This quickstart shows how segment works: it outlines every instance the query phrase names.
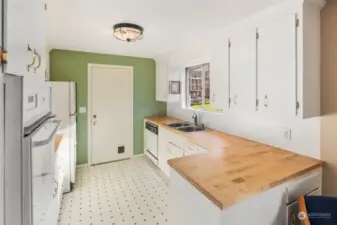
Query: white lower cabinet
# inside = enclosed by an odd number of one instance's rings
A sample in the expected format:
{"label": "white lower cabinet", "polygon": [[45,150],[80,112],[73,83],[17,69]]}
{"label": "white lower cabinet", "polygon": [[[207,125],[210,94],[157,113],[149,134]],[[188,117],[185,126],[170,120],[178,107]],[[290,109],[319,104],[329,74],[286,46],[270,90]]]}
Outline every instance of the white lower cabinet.
{"label": "white lower cabinet", "polygon": [[169,176],[170,170],[170,168],[167,162],[169,158],[169,151],[168,147],[169,138],[169,131],[161,127],[159,127],[158,138],[158,165],[161,170],[168,176]]}
{"label": "white lower cabinet", "polygon": [[183,149],[179,146],[171,142],[168,142],[168,159],[178,158],[183,156],[184,154]]}
{"label": "white lower cabinet", "polygon": [[287,203],[287,196],[291,190],[299,195],[320,195],[320,191],[313,191],[321,189],[322,170],[318,169],[307,173],[301,176],[269,189],[250,197],[237,202],[234,205],[220,209],[193,185],[172,168],[171,173],[169,189],[169,198],[170,212],[168,220],[175,225],[203,225],[207,224],[214,225],[299,225],[301,224],[298,218],[298,204],[296,200]]}
{"label": "white lower cabinet", "polygon": [[168,176],[170,176],[170,167],[167,162],[171,159],[186,156],[202,153],[208,152],[208,150],[189,141],[185,138],[166,129],[159,126],[158,141],[158,167]]}
{"label": "white lower cabinet", "polygon": [[[55,190],[54,190],[52,203],[51,206],[49,215],[48,224],[53,225],[57,225],[58,223],[58,218],[62,202],[63,191],[64,187],[64,178],[65,172],[64,168],[65,160],[64,154],[65,154],[67,149],[65,149],[61,147],[58,148],[56,152],[55,161],[55,175],[53,181]],[[63,140],[62,140],[59,146],[63,146],[62,145]]]}

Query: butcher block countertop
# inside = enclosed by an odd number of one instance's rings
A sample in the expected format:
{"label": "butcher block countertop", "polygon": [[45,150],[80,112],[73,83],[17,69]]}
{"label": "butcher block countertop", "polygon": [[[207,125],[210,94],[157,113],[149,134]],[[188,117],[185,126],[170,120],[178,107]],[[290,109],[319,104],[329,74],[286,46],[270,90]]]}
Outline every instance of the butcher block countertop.
{"label": "butcher block countertop", "polygon": [[182,121],[168,117],[150,117],[145,119],[152,123],[169,130],[188,139],[188,140],[209,150],[210,152],[172,159],[168,161],[169,165],[173,168],[183,177],[210,200],[221,209],[231,206],[251,196],[253,196],[322,166],[322,161],[263,144],[252,141],[218,131],[210,130],[188,133],[181,132],[165,125],[168,123]]}
{"label": "butcher block countertop", "polygon": [[62,134],[56,134],[55,137],[55,139],[54,152],[57,152],[60,144],[62,140],[63,136]]}

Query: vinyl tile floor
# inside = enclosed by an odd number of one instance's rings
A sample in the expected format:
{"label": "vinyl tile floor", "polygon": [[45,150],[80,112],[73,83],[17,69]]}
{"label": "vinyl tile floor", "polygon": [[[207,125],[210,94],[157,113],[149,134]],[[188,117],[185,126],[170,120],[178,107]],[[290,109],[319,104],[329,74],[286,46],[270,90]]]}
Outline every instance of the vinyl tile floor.
{"label": "vinyl tile floor", "polygon": [[167,213],[168,209],[167,196],[167,189],[168,181],[165,175],[144,156],[139,156],[131,159],[85,168],[81,168],[77,170],[76,183],[72,192],[63,195],[63,199],[59,217],[59,225],[168,225]]}

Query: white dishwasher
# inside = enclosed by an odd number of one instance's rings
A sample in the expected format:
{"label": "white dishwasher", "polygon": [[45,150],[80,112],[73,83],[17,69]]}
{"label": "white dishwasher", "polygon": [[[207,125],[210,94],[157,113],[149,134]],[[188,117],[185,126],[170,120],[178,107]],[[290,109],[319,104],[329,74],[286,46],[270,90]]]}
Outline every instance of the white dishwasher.
{"label": "white dishwasher", "polygon": [[146,138],[145,136],[146,146],[145,153],[149,158],[155,165],[158,165],[158,126],[148,122],[146,122],[145,125],[146,133],[145,131]]}

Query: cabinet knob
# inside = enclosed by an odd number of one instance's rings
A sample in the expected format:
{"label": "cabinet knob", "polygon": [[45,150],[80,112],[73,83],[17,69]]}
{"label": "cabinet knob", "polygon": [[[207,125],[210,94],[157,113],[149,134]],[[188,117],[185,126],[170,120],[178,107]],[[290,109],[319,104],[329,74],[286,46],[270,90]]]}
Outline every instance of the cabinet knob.
{"label": "cabinet knob", "polygon": [[268,97],[269,96],[265,95],[264,100],[264,106],[267,107],[268,107],[269,99],[268,101]]}
{"label": "cabinet knob", "polygon": [[233,104],[236,105],[237,105],[237,95],[235,94],[233,98]]}

